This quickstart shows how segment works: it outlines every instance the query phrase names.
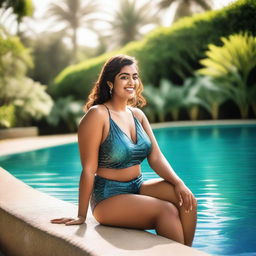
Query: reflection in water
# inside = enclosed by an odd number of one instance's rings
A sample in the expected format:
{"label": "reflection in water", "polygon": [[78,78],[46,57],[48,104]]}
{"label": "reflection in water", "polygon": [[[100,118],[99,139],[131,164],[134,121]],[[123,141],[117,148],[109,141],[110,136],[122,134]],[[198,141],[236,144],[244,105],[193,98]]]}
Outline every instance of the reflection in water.
{"label": "reflection in water", "polygon": [[[256,255],[255,231],[256,227],[256,189],[255,182],[256,174],[255,170],[256,162],[256,125],[225,126],[165,128],[153,130],[162,151],[173,168],[195,195],[198,201],[198,222],[193,247],[197,248],[213,255],[241,255],[245,256]],[[44,192],[70,202],[77,204],[78,196],[78,185],[81,169],[77,144],[73,143],[67,145],[38,150],[21,154],[12,155],[0,158],[1,165],[26,183]],[[144,180],[160,177],[150,168],[146,160],[141,164]],[[147,231],[155,233],[152,229]]]}

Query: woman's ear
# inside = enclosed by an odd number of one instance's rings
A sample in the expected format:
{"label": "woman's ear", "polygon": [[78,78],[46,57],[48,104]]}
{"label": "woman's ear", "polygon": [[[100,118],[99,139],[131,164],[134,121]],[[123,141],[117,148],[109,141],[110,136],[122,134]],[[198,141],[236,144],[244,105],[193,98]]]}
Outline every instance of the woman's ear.
{"label": "woman's ear", "polygon": [[113,84],[111,82],[107,81],[108,86],[112,89],[113,89]]}

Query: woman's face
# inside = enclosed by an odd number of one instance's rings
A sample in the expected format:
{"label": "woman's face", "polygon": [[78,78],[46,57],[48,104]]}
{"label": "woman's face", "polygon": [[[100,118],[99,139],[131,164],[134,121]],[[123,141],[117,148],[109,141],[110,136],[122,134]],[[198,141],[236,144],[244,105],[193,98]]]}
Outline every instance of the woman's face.
{"label": "woman's face", "polygon": [[128,100],[133,98],[136,94],[136,89],[138,88],[139,84],[139,78],[135,63],[131,65],[128,65],[123,67],[117,75],[115,76],[114,85],[110,84],[113,86],[112,94],[113,96],[117,96]]}

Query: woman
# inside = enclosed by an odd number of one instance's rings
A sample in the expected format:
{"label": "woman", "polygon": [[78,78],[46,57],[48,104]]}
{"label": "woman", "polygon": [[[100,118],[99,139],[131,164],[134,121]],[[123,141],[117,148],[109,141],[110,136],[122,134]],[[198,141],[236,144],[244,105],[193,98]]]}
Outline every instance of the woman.
{"label": "woman", "polygon": [[[100,224],[114,226],[142,229],[155,229],[158,234],[188,246],[192,246],[197,220],[197,202],[192,193],[175,173],[170,165],[160,150],[147,118],[143,112],[134,106],[143,106],[146,102],[141,94],[143,86],[139,78],[137,63],[134,58],[126,55],[118,55],[109,59],[104,65],[97,81],[89,96],[86,106],[87,112],[80,122],[78,132],[78,139],[82,169],[79,187],[79,206],[77,219],[69,218],[52,219],[52,223],[72,225],[85,223],[89,202],[94,217]],[[141,174],[140,164],[146,157],[150,166],[161,178],[144,181]]]}

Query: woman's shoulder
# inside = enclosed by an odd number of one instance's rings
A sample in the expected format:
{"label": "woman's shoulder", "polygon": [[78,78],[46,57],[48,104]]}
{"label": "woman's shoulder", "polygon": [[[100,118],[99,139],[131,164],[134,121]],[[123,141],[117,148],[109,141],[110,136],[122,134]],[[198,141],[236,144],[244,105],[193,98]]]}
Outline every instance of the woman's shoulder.
{"label": "woman's shoulder", "polygon": [[105,115],[106,117],[106,110],[103,109],[105,108],[102,104],[98,104],[98,105],[91,106],[86,112],[82,118],[81,119],[79,123],[79,125],[81,125],[86,122],[90,120],[92,122],[93,120],[100,121],[102,120],[103,122]]}
{"label": "woman's shoulder", "polygon": [[135,107],[130,107],[134,114],[137,119],[141,122],[142,122],[142,119],[143,121],[145,115],[143,111],[139,108]]}

